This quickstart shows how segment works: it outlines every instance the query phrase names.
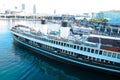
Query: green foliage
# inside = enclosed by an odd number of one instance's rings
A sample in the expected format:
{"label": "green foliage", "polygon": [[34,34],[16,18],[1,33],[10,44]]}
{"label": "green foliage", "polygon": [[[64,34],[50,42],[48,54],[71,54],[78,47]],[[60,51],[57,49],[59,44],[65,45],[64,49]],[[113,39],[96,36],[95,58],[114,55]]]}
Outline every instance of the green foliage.
{"label": "green foliage", "polygon": [[96,18],[94,19],[90,19],[90,21],[95,22],[107,22],[109,21],[105,18]]}

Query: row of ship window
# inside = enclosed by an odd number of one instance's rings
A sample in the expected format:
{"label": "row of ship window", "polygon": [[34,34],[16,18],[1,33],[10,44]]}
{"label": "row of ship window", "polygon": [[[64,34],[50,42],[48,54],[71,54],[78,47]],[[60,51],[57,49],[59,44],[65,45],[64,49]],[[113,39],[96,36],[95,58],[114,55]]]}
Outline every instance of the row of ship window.
{"label": "row of ship window", "polygon": [[[81,60],[85,59],[99,62],[107,63],[114,64],[114,62],[102,59],[92,57],[88,56],[81,55],[76,53],[72,52],[66,50],[60,49],[60,52],[63,53],[68,54],[72,56],[77,57],[79,59],[83,59]],[[48,45],[43,45],[43,47],[49,49],[54,50],[54,47],[46,46]]]}
{"label": "row of ship window", "polygon": [[63,46],[68,47],[79,50],[83,51],[87,51],[88,52],[97,54],[106,56],[120,59],[120,54],[111,52],[108,52],[104,50],[103,52],[103,50],[99,50],[93,49],[87,47],[83,47],[75,45],[69,44],[64,42],[52,40],[49,40],[44,38],[40,38],[40,40],[52,43],[54,44]]}
{"label": "row of ship window", "polygon": [[114,62],[102,59],[92,57],[88,56],[83,56],[82,54],[80,58],[80,55],[79,57],[77,56],[81,54],[79,54],[65,50],[61,50],[61,52],[74,56],[75,56],[79,59],[85,59],[94,61],[106,63],[110,63],[114,64]]}

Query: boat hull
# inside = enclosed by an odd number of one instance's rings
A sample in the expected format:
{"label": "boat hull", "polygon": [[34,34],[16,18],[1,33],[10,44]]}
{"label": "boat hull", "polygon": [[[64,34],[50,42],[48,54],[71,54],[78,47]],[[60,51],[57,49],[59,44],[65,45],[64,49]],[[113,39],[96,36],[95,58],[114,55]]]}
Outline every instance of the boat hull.
{"label": "boat hull", "polygon": [[96,65],[92,65],[95,67],[93,67],[89,65],[91,63],[85,63],[81,61],[82,62],[78,62],[74,60],[73,60],[70,58],[64,57],[66,56],[59,55],[51,51],[45,49],[39,48],[36,47],[26,43],[22,41],[21,41],[15,37],[14,38],[14,33],[13,35],[14,39],[16,42],[26,46],[28,48],[32,50],[33,51],[34,51],[39,54],[47,57],[54,60],[62,62],[68,64],[78,67],[78,68],[81,67],[92,70],[106,73],[119,76],[120,73],[118,72],[108,70],[101,67],[101,69],[98,65],[98,68]]}

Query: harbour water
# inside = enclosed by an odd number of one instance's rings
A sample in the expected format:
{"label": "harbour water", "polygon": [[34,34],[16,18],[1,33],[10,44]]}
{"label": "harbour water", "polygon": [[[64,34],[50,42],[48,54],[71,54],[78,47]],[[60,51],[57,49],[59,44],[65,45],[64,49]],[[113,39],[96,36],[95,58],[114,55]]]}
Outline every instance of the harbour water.
{"label": "harbour water", "polygon": [[10,32],[10,27],[13,26],[13,22],[9,21],[2,21],[1,19],[0,24],[0,80],[119,80],[118,77],[109,75],[108,74],[96,72],[91,70],[87,70],[82,68],[77,68],[73,66],[52,60],[38,54],[33,51],[32,51],[21,45],[16,43],[12,38],[12,36]]}

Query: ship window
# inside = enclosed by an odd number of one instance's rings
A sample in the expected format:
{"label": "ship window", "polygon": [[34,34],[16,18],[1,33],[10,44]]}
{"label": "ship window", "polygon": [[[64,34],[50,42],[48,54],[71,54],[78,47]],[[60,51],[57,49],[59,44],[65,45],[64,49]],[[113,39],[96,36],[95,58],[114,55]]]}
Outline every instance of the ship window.
{"label": "ship window", "polygon": [[74,45],[74,49],[76,49],[76,45]]}
{"label": "ship window", "polygon": [[103,58],[102,60],[101,58],[101,62],[104,62]]}
{"label": "ship window", "polygon": [[120,59],[120,54],[119,55],[118,53],[117,58]]}
{"label": "ship window", "polygon": [[105,52],[104,50],[103,55],[106,56],[107,54],[106,50]]}
{"label": "ship window", "polygon": [[96,61],[96,58],[93,57],[93,60]]}
{"label": "ship window", "polygon": [[78,51],[79,50],[79,46],[77,46]]}
{"label": "ship window", "polygon": [[108,52],[108,56],[111,57],[112,53],[110,52]]}
{"label": "ship window", "polygon": [[112,56],[114,58],[116,58],[116,53],[113,53]]}
{"label": "ship window", "polygon": [[62,52],[62,49],[59,50]]}
{"label": "ship window", "polygon": [[94,49],[91,49],[91,53],[94,53]]}
{"label": "ship window", "polygon": [[48,42],[49,42],[48,38],[47,41]]}
{"label": "ship window", "polygon": [[52,42],[55,44],[55,41]]}
{"label": "ship window", "polygon": [[42,41],[44,41],[44,38],[42,38]]}
{"label": "ship window", "polygon": [[86,51],[86,47],[84,47],[84,51]]}
{"label": "ship window", "polygon": [[66,51],[66,55],[68,52],[69,51]]}
{"label": "ship window", "polygon": [[73,55],[74,57],[76,53],[73,53]]}
{"label": "ship window", "polygon": [[83,47],[80,47],[80,50],[83,50]]}
{"label": "ship window", "polygon": [[46,41],[47,42],[48,42],[47,38]]}
{"label": "ship window", "polygon": [[64,46],[66,46],[66,43],[64,43]]}
{"label": "ship window", "polygon": [[90,48],[89,47],[87,51],[90,52]]}
{"label": "ship window", "polygon": [[51,40],[48,40],[49,43],[51,43]]}
{"label": "ship window", "polygon": [[95,54],[98,54],[98,50],[95,50]]}
{"label": "ship window", "polygon": [[42,38],[39,39],[42,40]]}
{"label": "ship window", "polygon": [[52,42],[50,40],[47,41]]}
{"label": "ship window", "polygon": [[73,55],[76,56],[78,54],[76,53]]}
{"label": "ship window", "polygon": [[73,57],[75,53],[73,53],[72,55]]}
{"label": "ship window", "polygon": [[60,46],[60,41],[59,44]]}
{"label": "ship window", "polygon": [[70,52],[69,54],[70,56],[72,52]]}
{"label": "ship window", "polygon": [[49,41],[52,43],[52,40]]}
{"label": "ship window", "polygon": [[57,41],[54,41],[54,45],[55,43]]}
{"label": "ship window", "polygon": [[66,53],[67,53],[66,49],[65,52]]}
{"label": "ship window", "polygon": [[47,38],[46,41],[47,42],[48,42]]}
{"label": "ship window", "polygon": [[65,53],[65,50],[63,50],[63,53]]}
{"label": "ship window", "polygon": [[70,45],[71,49],[73,45]]}
{"label": "ship window", "polygon": [[71,53],[72,56],[74,53]]}
{"label": "ship window", "polygon": [[54,41],[50,40],[51,43]]}
{"label": "ship window", "polygon": [[65,53],[68,51],[64,50],[64,54]]}
{"label": "ship window", "polygon": [[64,50],[62,50],[62,53],[64,53]]}
{"label": "ship window", "polygon": [[100,49],[99,54],[102,55],[102,51]]}
{"label": "ship window", "polygon": [[61,46],[63,46],[63,42],[61,42]]}
{"label": "ship window", "polygon": [[69,46],[69,44],[65,44],[67,45],[68,48]]}
{"label": "ship window", "polygon": [[44,40],[47,42],[47,39]]}
{"label": "ship window", "polygon": [[58,44],[58,41],[56,41],[56,44]]}
{"label": "ship window", "polygon": [[48,42],[49,42],[48,38],[47,41]]}
{"label": "ship window", "polygon": [[70,52],[69,50],[67,54],[70,54]]}
{"label": "ship window", "polygon": [[46,41],[46,39],[43,40]]}
{"label": "ship window", "polygon": [[74,53],[72,52],[69,54],[72,55]]}
{"label": "ship window", "polygon": [[98,61],[98,58],[95,58],[95,61]]}

